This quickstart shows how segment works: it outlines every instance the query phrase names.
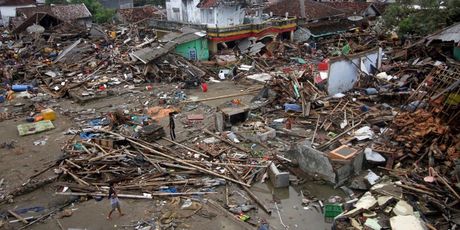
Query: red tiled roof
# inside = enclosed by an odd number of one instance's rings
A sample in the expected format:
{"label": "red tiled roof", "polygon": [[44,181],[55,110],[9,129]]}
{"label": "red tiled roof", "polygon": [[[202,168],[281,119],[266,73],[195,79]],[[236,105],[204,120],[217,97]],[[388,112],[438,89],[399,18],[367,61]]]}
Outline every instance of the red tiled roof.
{"label": "red tiled roof", "polygon": [[198,3],[197,7],[200,8],[208,8],[217,6],[219,2],[218,0],[202,0]]}
{"label": "red tiled roof", "polygon": [[166,17],[165,13],[160,9],[157,8],[153,6],[142,6],[144,7],[139,7],[123,9],[120,9],[117,11],[119,15],[123,17],[123,19],[127,21],[132,23],[141,21],[141,20],[149,18],[155,18],[159,19],[164,18]]}
{"label": "red tiled roof", "polygon": [[36,1],[34,0],[0,0],[0,6],[16,6],[31,5],[36,4]]}
{"label": "red tiled roof", "polygon": [[[322,3],[309,0],[305,0],[305,11],[306,19],[310,20],[326,18],[345,14],[345,12],[341,10],[335,8]],[[281,16],[285,16],[286,12],[288,12],[289,16],[295,16],[301,19],[300,4],[298,0],[279,0],[274,2],[265,9],[266,12],[273,12],[274,15]]]}
{"label": "red tiled roof", "polygon": [[23,14],[27,18],[31,17],[36,13],[46,13],[64,21],[70,21],[83,18],[88,18],[92,16],[87,7],[83,4],[71,4],[65,5],[42,6],[26,8],[17,8],[17,15]]}

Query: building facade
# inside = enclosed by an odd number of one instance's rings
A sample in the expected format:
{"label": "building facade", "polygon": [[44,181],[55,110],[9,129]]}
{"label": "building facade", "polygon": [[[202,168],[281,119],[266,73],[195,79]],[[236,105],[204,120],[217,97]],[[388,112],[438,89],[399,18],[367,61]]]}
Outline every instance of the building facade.
{"label": "building facade", "polygon": [[29,7],[33,7],[37,6],[35,0],[3,0],[5,1],[0,1],[0,26],[8,26],[9,24],[10,18],[15,17],[16,15],[16,9],[19,8]]}
{"label": "building facade", "polygon": [[204,24],[210,26],[219,27],[234,26],[243,24],[245,15],[244,1],[232,1],[229,3],[225,3],[225,1],[209,0],[166,0],[167,19],[170,21],[186,22],[196,24]]}

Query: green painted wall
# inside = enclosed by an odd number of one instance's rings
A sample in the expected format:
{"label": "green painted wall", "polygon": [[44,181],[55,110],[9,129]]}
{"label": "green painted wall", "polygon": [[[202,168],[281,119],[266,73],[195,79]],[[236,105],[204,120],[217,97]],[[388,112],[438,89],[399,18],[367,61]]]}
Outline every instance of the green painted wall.
{"label": "green painted wall", "polygon": [[188,59],[189,60],[208,60],[209,58],[209,54],[208,43],[207,39],[203,38],[202,38],[182,44],[176,46],[175,51],[178,54]]}

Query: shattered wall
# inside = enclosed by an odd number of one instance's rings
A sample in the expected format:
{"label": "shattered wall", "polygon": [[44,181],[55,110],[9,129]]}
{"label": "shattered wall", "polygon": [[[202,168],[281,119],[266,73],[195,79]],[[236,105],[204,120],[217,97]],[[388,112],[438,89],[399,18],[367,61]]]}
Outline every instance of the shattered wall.
{"label": "shattered wall", "polygon": [[371,66],[378,68],[380,68],[380,65],[382,53],[381,48],[349,56],[331,59],[330,64],[328,75],[328,83],[327,90],[329,95],[333,95],[339,93],[345,92],[353,88],[355,83],[357,82],[361,73],[369,74],[371,71]]}
{"label": "shattered wall", "polygon": [[197,24],[205,24],[209,26],[213,26],[222,27],[238,25],[243,24],[244,20],[245,13],[245,9],[238,5],[232,6],[220,5],[216,7],[210,8],[204,8],[202,9],[196,7],[201,0],[171,0],[166,2],[167,19],[170,21],[176,21],[192,23]]}
{"label": "shattered wall", "polygon": [[304,171],[312,175],[317,174],[322,178],[332,183],[336,183],[336,175],[330,162],[327,156],[321,152],[310,147],[310,142],[301,142],[293,147],[288,153],[288,158],[298,161],[300,168]]}

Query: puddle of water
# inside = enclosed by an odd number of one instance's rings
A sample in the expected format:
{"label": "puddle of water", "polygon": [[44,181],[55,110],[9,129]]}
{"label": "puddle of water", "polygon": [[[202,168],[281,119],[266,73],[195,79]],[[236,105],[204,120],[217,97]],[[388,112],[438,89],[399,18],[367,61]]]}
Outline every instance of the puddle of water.
{"label": "puddle of water", "polygon": [[273,188],[269,182],[262,184],[256,184],[252,186],[251,190],[262,200],[266,202],[268,207],[273,207],[273,211],[270,216],[262,211],[259,212],[259,215],[267,220],[274,229],[285,229],[281,223],[278,213],[275,207],[274,201],[276,201],[278,206],[283,223],[290,229],[331,229],[331,224],[325,222],[323,213],[319,210],[311,205],[307,208],[302,203],[302,196],[300,192],[301,188],[303,192],[322,200],[326,200],[331,196],[337,195],[345,198],[345,194],[339,189],[333,189],[333,187],[329,185],[323,185],[310,182],[296,187],[290,186],[287,188]]}

